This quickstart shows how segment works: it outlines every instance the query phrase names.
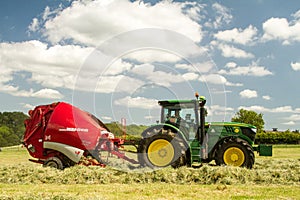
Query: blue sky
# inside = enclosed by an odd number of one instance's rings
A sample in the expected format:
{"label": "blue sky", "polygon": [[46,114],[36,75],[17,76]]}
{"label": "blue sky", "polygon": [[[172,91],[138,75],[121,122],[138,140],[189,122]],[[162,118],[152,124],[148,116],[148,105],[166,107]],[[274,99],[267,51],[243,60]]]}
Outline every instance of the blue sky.
{"label": "blue sky", "polygon": [[35,106],[56,101],[65,101],[73,104],[96,115],[105,122],[118,121],[123,117],[130,123],[143,124],[150,124],[159,119],[159,108],[156,101],[169,98],[192,99],[196,90],[207,97],[208,121],[229,121],[239,109],[243,108],[264,114],[265,129],[277,128],[281,130],[292,129],[300,129],[300,91],[299,87],[300,67],[300,5],[297,0],[288,0],[283,3],[279,0],[269,0],[237,1],[232,0],[216,1],[139,1],[117,0],[85,1],[73,1],[1,0],[0,5],[0,88],[1,103],[0,111],[27,111]]}

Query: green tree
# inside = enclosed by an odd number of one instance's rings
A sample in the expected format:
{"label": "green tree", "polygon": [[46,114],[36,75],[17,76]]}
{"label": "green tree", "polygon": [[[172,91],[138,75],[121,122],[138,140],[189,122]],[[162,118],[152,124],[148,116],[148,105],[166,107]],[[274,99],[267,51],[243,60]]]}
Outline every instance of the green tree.
{"label": "green tree", "polygon": [[259,132],[263,131],[265,122],[264,122],[263,118],[263,114],[261,113],[259,114],[253,111],[246,110],[242,109],[240,109],[231,120],[233,122],[239,122],[244,123],[251,124],[257,127],[257,132]]}
{"label": "green tree", "polygon": [[0,126],[0,147],[8,146],[12,146],[15,145],[20,144],[20,141],[18,137],[13,132],[13,130],[6,126]]}
{"label": "green tree", "polygon": [[24,124],[24,120],[28,118],[28,116],[22,112],[5,112],[1,113],[0,111],[0,126],[6,126],[12,130],[13,134],[15,134],[19,139],[20,142],[23,137],[23,136],[25,129]]}

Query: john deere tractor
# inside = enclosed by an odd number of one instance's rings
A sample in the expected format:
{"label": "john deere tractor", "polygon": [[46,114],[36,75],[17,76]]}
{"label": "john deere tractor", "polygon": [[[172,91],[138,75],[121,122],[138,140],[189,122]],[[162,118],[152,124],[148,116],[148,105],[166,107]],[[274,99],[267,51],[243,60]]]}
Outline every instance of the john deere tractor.
{"label": "john deere tractor", "polygon": [[153,168],[162,168],[170,165],[175,168],[182,166],[200,167],[203,162],[207,163],[214,160],[217,165],[228,165],[252,168],[255,160],[254,149],[260,152],[260,155],[270,156],[271,152],[260,151],[263,148],[253,146],[256,133],[256,127],[248,124],[228,122],[224,123],[205,123],[205,119],[207,112],[204,106],[206,102],[205,97],[196,95],[196,99],[190,100],[167,100],[158,102],[161,107],[161,123],[154,125],[147,129],[142,134],[142,138],[138,147],[138,160],[141,165]]}

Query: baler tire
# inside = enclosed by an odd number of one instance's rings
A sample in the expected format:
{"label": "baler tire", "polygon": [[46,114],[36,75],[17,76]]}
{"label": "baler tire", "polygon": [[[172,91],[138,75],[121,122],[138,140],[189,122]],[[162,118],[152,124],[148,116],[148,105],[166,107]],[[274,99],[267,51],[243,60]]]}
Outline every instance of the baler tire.
{"label": "baler tire", "polygon": [[[237,138],[228,138],[230,139],[226,139],[217,146],[216,152],[215,161],[217,165],[231,165],[241,167],[245,167],[250,169],[253,167],[255,159],[254,153],[252,148],[249,143],[241,139]],[[227,160],[229,156],[230,156],[229,160]]]}
{"label": "baler tire", "polygon": [[[182,166],[186,164],[185,153],[185,148],[182,140],[177,136],[173,133],[164,134],[160,133],[158,134],[149,134],[150,137],[145,138],[141,139],[138,149],[138,158],[139,162],[142,167],[146,167],[147,166],[151,168],[163,168],[171,165],[174,169],[175,168]],[[148,152],[150,146],[150,151],[153,146],[155,150],[155,146],[156,142],[158,146],[162,144],[166,144],[170,143],[172,145],[168,147],[171,152],[167,152],[167,150],[164,150],[168,153],[171,153],[171,157],[168,157],[169,162],[163,163],[159,163],[159,160],[156,164],[154,158],[153,160]]]}
{"label": "baler tire", "polygon": [[64,169],[64,167],[63,163],[61,159],[57,157],[51,157],[47,159],[46,159],[43,164],[43,167],[50,167],[62,170]]}

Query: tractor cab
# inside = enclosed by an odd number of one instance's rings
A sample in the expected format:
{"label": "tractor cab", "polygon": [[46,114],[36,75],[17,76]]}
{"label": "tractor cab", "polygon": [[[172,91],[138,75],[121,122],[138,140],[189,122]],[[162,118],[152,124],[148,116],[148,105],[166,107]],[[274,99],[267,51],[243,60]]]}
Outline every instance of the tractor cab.
{"label": "tractor cab", "polygon": [[183,132],[187,140],[189,140],[195,138],[197,130],[200,125],[199,116],[199,102],[196,100],[167,100],[163,101],[158,102],[161,107],[161,123],[168,124],[177,128]]}
{"label": "tractor cab", "polygon": [[204,107],[206,100],[204,96],[199,96],[197,92],[195,95],[196,99],[190,100],[167,100],[158,102],[161,107],[162,107],[161,112],[161,123],[169,124],[177,128],[182,131],[185,136],[185,140],[192,140],[197,139],[201,144],[206,134],[205,131],[205,116],[207,115],[207,111]]}

